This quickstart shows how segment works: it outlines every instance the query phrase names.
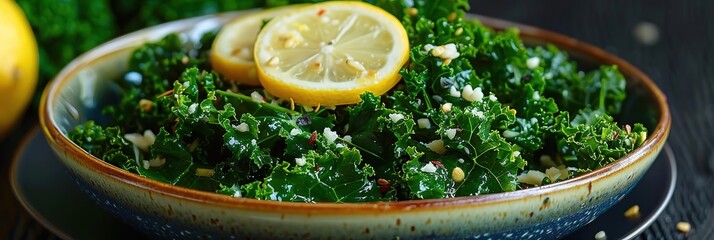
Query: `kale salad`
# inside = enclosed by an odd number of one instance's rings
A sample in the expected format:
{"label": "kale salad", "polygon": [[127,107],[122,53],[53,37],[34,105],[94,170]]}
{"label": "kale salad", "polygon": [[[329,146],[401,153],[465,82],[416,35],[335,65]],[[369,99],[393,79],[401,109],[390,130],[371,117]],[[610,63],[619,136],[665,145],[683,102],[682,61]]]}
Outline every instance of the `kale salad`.
{"label": "kale salad", "polygon": [[[449,198],[512,191],[561,181],[599,168],[617,160],[641,145],[647,136],[647,129],[640,123],[620,124],[613,117],[619,114],[626,96],[626,81],[616,66],[601,66],[585,72],[564,52],[553,46],[527,46],[521,41],[517,28],[497,32],[464,15],[469,6],[466,0],[414,1],[408,5],[400,1],[374,0],[368,2],[384,9],[398,18],[407,32],[411,49],[409,60],[400,71],[401,81],[381,97],[365,91],[358,104],[338,106],[306,106],[275,97],[260,87],[245,86],[228,80],[212,69],[208,56],[217,31],[205,33],[199,41],[193,42],[173,33],[132,51],[127,72],[115,81],[121,88],[121,97],[102,110],[108,121],[86,121],[69,132],[68,137],[85,150],[100,159],[125,170],[168,184],[238,197],[294,202],[365,202]],[[458,57],[446,59],[436,56],[431,49],[444,47],[458,51]]]}

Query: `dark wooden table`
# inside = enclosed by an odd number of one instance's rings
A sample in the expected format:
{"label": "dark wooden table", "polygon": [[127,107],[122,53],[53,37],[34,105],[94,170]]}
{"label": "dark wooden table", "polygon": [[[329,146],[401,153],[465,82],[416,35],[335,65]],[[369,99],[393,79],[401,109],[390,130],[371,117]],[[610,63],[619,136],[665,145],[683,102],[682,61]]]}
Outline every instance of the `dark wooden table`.
{"label": "dark wooden table", "polygon": [[[536,26],[564,34],[600,47],[630,62],[648,74],[660,87],[668,97],[673,119],[673,124],[668,142],[672,147],[677,160],[678,176],[676,190],[670,203],[663,214],[640,238],[645,239],[714,239],[714,94],[714,42],[714,1],[704,0],[602,0],[588,1],[554,0],[528,1],[516,0],[471,0],[472,12]],[[675,226],[678,221],[690,222],[694,230],[687,235],[680,234]],[[652,30],[656,31],[658,36],[653,36]]]}
{"label": "dark wooden table", "polygon": [[[644,239],[714,239],[714,147],[714,75],[714,48],[710,46],[714,41],[714,0],[604,0],[588,1],[554,0],[527,1],[519,0],[480,0],[471,2],[471,12],[528,24],[564,34],[600,47],[629,61],[649,75],[667,95],[673,115],[673,124],[669,141],[674,151],[678,166],[678,181],[674,195],[668,207],[655,223],[639,238]],[[18,222],[28,222],[27,227],[38,228],[23,212],[15,201],[8,187],[7,171],[9,163],[21,137],[36,124],[36,115],[33,110],[25,115],[24,121],[12,135],[0,143],[0,200],[0,206],[9,208],[0,210],[0,237],[12,238],[10,229]],[[694,230],[687,235],[679,233],[675,226],[678,221],[690,222]],[[48,233],[35,236],[24,236],[32,238],[53,238]]]}

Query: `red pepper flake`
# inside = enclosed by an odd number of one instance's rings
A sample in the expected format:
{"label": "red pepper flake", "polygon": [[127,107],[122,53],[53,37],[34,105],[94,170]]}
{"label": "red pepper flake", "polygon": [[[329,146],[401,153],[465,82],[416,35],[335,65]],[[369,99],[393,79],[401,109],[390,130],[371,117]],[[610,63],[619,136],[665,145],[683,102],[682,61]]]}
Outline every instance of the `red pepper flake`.
{"label": "red pepper flake", "polygon": [[445,169],[445,167],[440,161],[434,160],[433,161],[429,161],[433,164],[440,167],[440,168]]}
{"label": "red pepper flake", "polygon": [[619,131],[615,131],[614,135],[612,140],[616,140],[619,135]]}
{"label": "red pepper flake", "polygon": [[315,171],[318,172],[320,171],[320,167],[318,163],[315,163]]}
{"label": "red pepper flake", "polygon": [[385,179],[379,178],[377,181],[378,187],[379,185],[379,190],[381,194],[385,194],[387,192],[391,189],[390,183],[389,181]]}
{"label": "red pepper flake", "polygon": [[309,139],[309,143],[311,146],[315,146],[317,135],[317,131],[313,131]]}
{"label": "red pepper flake", "polygon": [[326,11],[323,9],[319,9],[317,15],[319,16],[323,16]]}
{"label": "red pepper flake", "polygon": [[180,120],[178,119],[180,118],[176,118],[171,124],[170,126],[169,124],[169,132],[173,134],[175,133],[176,128],[178,125]]}

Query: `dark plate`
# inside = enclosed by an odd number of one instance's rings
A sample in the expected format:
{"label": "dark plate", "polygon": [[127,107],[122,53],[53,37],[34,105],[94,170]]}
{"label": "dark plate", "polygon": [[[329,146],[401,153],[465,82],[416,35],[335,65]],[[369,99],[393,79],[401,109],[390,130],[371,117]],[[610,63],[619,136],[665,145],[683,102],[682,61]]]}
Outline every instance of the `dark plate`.
{"label": "dark plate", "polygon": [[[672,149],[667,143],[662,152],[654,162],[650,168],[633,190],[622,199],[615,205],[592,222],[565,238],[574,240],[591,239],[600,231],[604,231],[609,239],[632,239],[641,233],[655,221],[665,208],[671,199],[676,183],[677,175],[675,158]],[[625,211],[634,205],[638,205],[640,209],[640,218],[634,219],[629,219],[624,216]]]}
{"label": "dark plate", "polygon": [[10,182],[16,197],[23,207],[41,224],[53,233],[64,239],[134,239],[143,238],[142,234],[108,213],[98,206],[79,189],[62,163],[49,146],[38,128],[30,132],[18,149],[10,170]]}
{"label": "dark plate", "polygon": [[[51,149],[39,130],[35,129],[26,138],[16,154],[10,174],[13,191],[19,201],[35,219],[55,234],[66,239],[141,239],[143,235],[103,210],[88,198],[77,188],[66,169]],[[669,201],[673,192],[676,180],[676,164],[670,146],[666,145],[663,152],[653,164],[634,189],[612,208],[594,221],[565,239],[592,239],[597,232],[605,231],[609,239],[631,238],[642,232],[646,228],[657,218]],[[626,219],[623,214],[628,208],[636,204],[640,206],[641,218],[634,220]]]}

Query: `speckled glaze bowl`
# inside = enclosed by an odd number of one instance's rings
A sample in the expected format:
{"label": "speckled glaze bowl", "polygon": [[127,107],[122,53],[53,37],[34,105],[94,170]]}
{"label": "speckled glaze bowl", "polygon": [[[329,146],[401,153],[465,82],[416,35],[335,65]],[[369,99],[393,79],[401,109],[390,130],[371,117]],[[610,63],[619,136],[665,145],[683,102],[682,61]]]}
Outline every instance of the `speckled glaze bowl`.
{"label": "speckled glaze bowl", "polygon": [[88,119],[101,119],[100,109],[109,99],[117,97],[116,87],[112,81],[127,69],[127,60],[131,51],[146,42],[159,39],[170,32],[180,32],[189,38],[196,39],[205,30],[217,27],[244,12],[234,12],[173,22],[132,33],[104,44],[79,57],[66,67],[47,88],[43,96],[40,109],[41,124],[47,140],[74,177],[79,186],[100,205],[150,236],[166,238],[242,238],[254,239],[277,238],[312,238],[329,239],[360,238],[393,239],[397,237],[405,239],[462,238],[552,239],[564,236],[593,220],[629,192],[652,163],[662,148],[670,130],[670,114],[665,97],[648,77],[630,64],[599,49],[564,36],[535,28],[477,16],[484,24],[499,29],[516,26],[520,28],[522,38],[529,44],[554,44],[585,63],[618,65],[628,81],[629,100],[623,107],[626,114],[619,118],[621,122],[644,121],[651,133],[643,145],[618,161],[590,173],[555,184],[511,192],[449,199],[353,204],[320,203],[316,204],[265,201],[227,196],[178,187],[148,179],[122,170],[92,156],[66,138],[67,131]]}

